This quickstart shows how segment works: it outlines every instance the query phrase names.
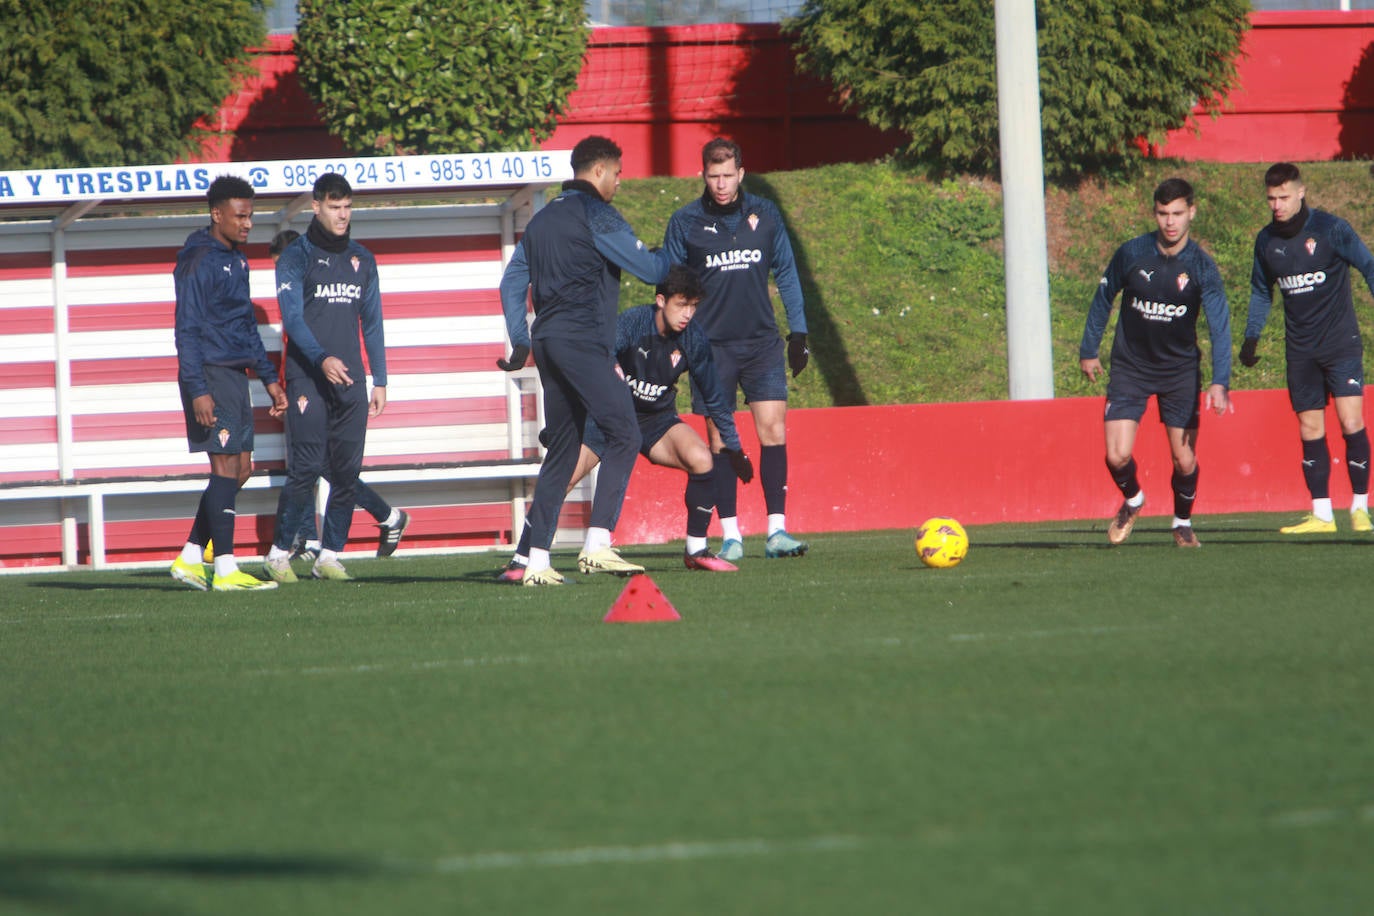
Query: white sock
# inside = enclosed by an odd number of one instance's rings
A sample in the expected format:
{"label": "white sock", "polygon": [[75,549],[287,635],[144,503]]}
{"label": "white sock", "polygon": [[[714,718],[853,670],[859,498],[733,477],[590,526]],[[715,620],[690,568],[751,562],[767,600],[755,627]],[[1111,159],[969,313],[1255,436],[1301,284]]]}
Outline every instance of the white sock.
{"label": "white sock", "polygon": [[532,572],[537,572],[550,567],[550,558],[549,551],[545,549],[535,548],[531,548],[528,560],[527,569]]}
{"label": "white sock", "polygon": [[722,535],[724,540],[735,540],[742,541],[742,535],[738,523],[738,518],[733,516],[728,518],[722,517],[719,519],[722,530]]}
{"label": "white sock", "polygon": [[290,556],[290,551],[286,549],[280,548],[273,544],[266,559],[271,560],[288,559]]}
{"label": "white sock", "polygon": [[1191,519],[1183,519],[1176,516],[1173,519],[1172,527],[1176,528],[1181,527],[1191,527]]}
{"label": "white sock", "polygon": [[591,553],[611,546],[611,535],[609,529],[598,527],[589,527],[586,532],[583,553]]}
{"label": "white sock", "polygon": [[1143,488],[1135,496],[1126,500],[1126,503],[1133,508],[1137,508],[1143,505],[1145,498]]}
{"label": "white sock", "polygon": [[1313,499],[1313,515],[1317,518],[1326,522],[1334,521],[1333,506],[1330,498]]}
{"label": "white sock", "polygon": [[386,520],[381,524],[387,527],[394,527],[399,524],[401,516],[399,509],[393,507]]}
{"label": "white sock", "polygon": [[1361,494],[1353,494],[1351,506],[1351,511],[1364,510],[1368,510],[1368,493]]}
{"label": "white sock", "polygon": [[318,552],[322,549],[321,541],[317,539],[306,540],[304,547],[307,549],[311,549]]}
{"label": "white sock", "polygon": [[785,531],[785,515],[780,513],[778,514],[772,514],[768,515],[768,532],[769,536],[780,531]]}
{"label": "white sock", "polygon": [[330,561],[337,562],[337,552],[332,550],[321,549],[319,555],[316,560],[316,563],[324,563]]}
{"label": "white sock", "polygon": [[203,546],[194,544],[187,542],[183,548],[180,558],[184,563],[195,564],[203,562],[204,550]]}
{"label": "white sock", "polygon": [[214,573],[216,577],[223,577],[231,575],[238,570],[235,558],[232,554],[228,555],[219,554],[217,553],[213,560]]}
{"label": "white sock", "polygon": [[689,535],[686,539],[686,553],[690,555],[698,553],[708,547],[707,537],[695,537]]}

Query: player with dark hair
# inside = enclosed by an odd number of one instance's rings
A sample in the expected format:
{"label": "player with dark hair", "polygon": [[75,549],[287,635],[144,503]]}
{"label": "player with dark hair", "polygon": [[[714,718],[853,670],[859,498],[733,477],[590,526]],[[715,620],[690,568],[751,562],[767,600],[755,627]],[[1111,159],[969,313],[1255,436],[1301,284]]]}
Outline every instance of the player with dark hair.
{"label": "player with dark hair", "polygon": [[[676,264],[656,289],[655,303],[628,309],[617,317],[615,349],[617,364],[632,395],[642,438],[640,454],[656,465],[682,470],[689,475],[684,498],[687,515],[687,538],[684,562],[688,569],[722,572],[735,570],[736,566],[709,553],[706,532],[713,512],[713,459],[708,446],[679,416],[676,409],[677,379],[688,372],[694,389],[700,391],[726,444],[726,452],[736,473],[746,484],[753,478],[753,466],[742,450],[729,404],[720,388],[708,339],[692,320],[704,291],[695,272]],[[569,490],[597,465],[606,440],[594,423],[588,423]],[[514,558],[501,577],[507,581],[521,582],[530,546],[530,526],[527,522]]]}
{"label": "player with dark hair", "polygon": [[1196,212],[1193,187],[1184,179],[1171,178],[1161,183],[1153,194],[1153,213],[1158,229],[1123,244],[1111,259],[1090,305],[1080,348],[1080,369],[1092,381],[1104,372],[1097,353],[1118,292],[1123,300],[1114,338],[1104,417],[1107,469],[1124,499],[1108,528],[1108,541],[1115,546],[1126,541],[1145,502],[1132,452],[1149,397],[1155,397],[1172,454],[1173,540],[1181,548],[1200,547],[1191,522],[1199,475],[1196,453],[1200,415],[1201,355],[1197,340],[1198,314],[1205,313],[1211,344],[1212,379],[1202,401],[1219,415],[1229,410],[1230,338],[1229,307],[1220,273],[1213,259],[1189,235]]}
{"label": "player with dark hair", "polygon": [[283,252],[288,245],[301,236],[298,231],[290,229],[284,229],[275,234],[269,243],[268,252],[270,257],[275,265]]}
{"label": "player with dark hair", "polygon": [[[378,557],[388,557],[394,553],[410,520],[408,513],[394,508],[360,478],[356,484],[356,503],[373,517],[379,528]],[[304,517],[300,529],[294,537],[292,547],[292,559],[303,558],[313,563],[319,556],[321,544],[314,511],[308,511]],[[275,264],[287,246],[301,235],[298,231],[287,229],[277,233],[269,243],[269,255]]]}
{"label": "player with dark hair", "polygon": [[[550,566],[549,553],[567,488],[576,466],[589,416],[606,438],[590,519],[578,564],[583,573],[633,574],[644,569],[621,558],[610,543],[641,439],[629,390],[617,374],[614,350],[620,274],[625,269],[646,283],[656,284],[665,278],[671,262],[663,251],[650,251],[611,203],[620,183],[622,151],[607,137],[590,136],[577,143],[571,155],[574,178],[563,183],[562,192],[532,217],[503,274],[499,289],[513,351],[497,365],[508,372],[523,368],[532,346],[544,396],[548,445],[529,512],[532,545],[522,583],[531,586],[562,585],[565,578]],[[531,328],[526,325],[526,298],[532,300],[535,317]]]}
{"label": "player with dark hair", "polygon": [[[255,191],[243,178],[225,175],[213,180],[207,194],[211,224],[190,234],[178,255],[175,270],[175,339],[178,361],[178,376],[189,450],[208,453],[210,475],[185,546],[169,570],[174,579],[199,590],[233,591],[275,588],[276,582],[264,582],[238,569],[234,554],[234,529],[237,493],[251,474],[254,425],[247,369],[253,369],[271,397],[270,415],[281,416],[286,407],[286,396],[278,380],[277,369],[265,352],[250,294],[248,261],[240,249],[251,231]],[[203,562],[204,550],[212,540],[219,545],[212,576],[207,578]]]}
{"label": "player with dark hair", "polygon": [[[273,543],[266,561],[266,572],[278,583],[296,582],[290,563],[292,540],[312,506],[315,483],[323,475],[331,485],[324,518],[322,548],[311,569],[316,579],[345,580],[350,578],[337,556],[346,543],[353,512],[369,417],[379,415],[385,409],[387,380],[382,311],[376,260],[366,248],[350,238],[352,188],[342,174],[325,173],[314,183],[312,204],[314,216],[304,236],[287,245],[276,266],[277,293],[286,340],[286,377],[289,402],[287,480],[279,498]],[[374,385],[369,399],[359,338],[360,328]]]}
{"label": "player with dark hair", "polygon": [[[801,556],[808,550],[808,544],[787,534],[785,517],[788,474],[785,421],[788,392],[786,369],[789,365],[794,378],[804,370],[809,359],[803,295],[792,248],[781,215],[773,202],[743,190],[742,152],[734,142],[717,137],[705,145],[702,152],[704,190],[702,196],[677,210],[668,223],[663,246],[675,262],[687,265],[700,275],[706,291],[696,319],[710,339],[723,388],[733,407],[737,389],[742,389],[760,440],[759,473],[768,515],[767,557]],[[718,431],[694,385],[693,412],[708,415],[707,429],[715,459],[716,501],[723,531],[722,557],[733,562],[743,558],[742,534],[738,525],[736,477]],[[771,272],[786,312],[789,331],[785,349],[775,318],[769,286]]]}
{"label": "player with dark hair", "polygon": [[1272,165],[1265,173],[1266,196],[1273,220],[1258,233],[1255,243],[1245,338],[1238,358],[1246,368],[1258,364],[1257,345],[1272,306],[1272,290],[1276,282],[1283,294],[1287,386],[1291,405],[1297,417],[1302,448],[1302,472],[1312,500],[1312,512],[1294,524],[1280,528],[1280,533],[1296,535],[1337,531],[1329,490],[1331,459],[1326,437],[1325,410],[1328,397],[1332,398],[1345,443],[1346,464],[1353,495],[1350,511],[1352,531],[1374,531],[1368,508],[1370,442],[1363,418],[1363,344],[1353,304],[1350,270],[1354,266],[1374,293],[1374,256],[1345,219],[1306,205],[1304,183],[1298,166],[1284,162]]}

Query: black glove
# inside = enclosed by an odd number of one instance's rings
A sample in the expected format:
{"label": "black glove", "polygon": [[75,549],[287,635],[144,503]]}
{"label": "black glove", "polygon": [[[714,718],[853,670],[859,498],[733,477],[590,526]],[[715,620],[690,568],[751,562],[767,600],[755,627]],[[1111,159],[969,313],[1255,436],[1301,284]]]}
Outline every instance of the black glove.
{"label": "black glove", "polygon": [[512,372],[523,368],[529,355],[529,348],[524,345],[514,345],[509,359],[498,359],[496,362],[499,368],[507,372]]}
{"label": "black glove", "polygon": [[753,479],[754,471],[752,464],[748,456],[741,450],[727,449],[722,449],[722,453],[726,455],[735,473],[742,482],[747,484]]}
{"label": "black glove", "polygon": [[809,350],[807,346],[807,333],[795,332],[788,335],[787,359],[793,378],[797,377],[807,366],[809,359]]}
{"label": "black glove", "polygon": [[1250,337],[1245,338],[1239,353],[1239,359],[1242,364],[1247,367],[1253,367],[1260,361],[1260,357],[1256,353],[1256,349],[1258,342],[1258,338]]}

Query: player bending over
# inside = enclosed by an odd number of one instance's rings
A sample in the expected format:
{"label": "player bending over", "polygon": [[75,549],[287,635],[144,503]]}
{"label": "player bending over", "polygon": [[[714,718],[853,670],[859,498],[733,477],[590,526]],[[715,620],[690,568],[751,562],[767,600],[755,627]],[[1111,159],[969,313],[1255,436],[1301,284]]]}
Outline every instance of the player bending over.
{"label": "player bending over", "polygon": [[[682,421],[676,409],[677,379],[689,372],[694,390],[702,396],[723,439],[730,464],[741,481],[748,483],[753,477],[753,466],[742,450],[728,401],[720,387],[708,338],[692,321],[704,290],[696,273],[680,265],[672,267],[664,281],[656,287],[655,303],[631,308],[617,317],[615,349],[617,368],[631,391],[642,439],[640,453],[655,465],[686,471],[688,478],[684,500],[687,512],[687,537],[684,561],[686,568],[720,572],[736,570],[734,565],[711,554],[707,546],[707,529],[714,509],[713,456],[708,446],[693,429]],[[569,490],[598,464],[606,443],[599,429],[589,420]],[[526,523],[515,556],[500,577],[512,583],[521,583],[530,545],[530,524]]]}

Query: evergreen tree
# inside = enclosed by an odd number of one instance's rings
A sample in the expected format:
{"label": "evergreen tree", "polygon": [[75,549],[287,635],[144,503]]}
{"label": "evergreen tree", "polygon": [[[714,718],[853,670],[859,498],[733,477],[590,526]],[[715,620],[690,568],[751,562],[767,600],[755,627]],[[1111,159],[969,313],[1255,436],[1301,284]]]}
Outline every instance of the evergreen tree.
{"label": "evergreen tree", "polygon": [[0,168],[56,168],[168,162],[197,150],[203,133],[194,127],[199,119],[213,115],[249,68],[247,48],[261,45],[265,35],[263,8],[259,0],[105,0],[94,3],[77,0],[0,0]]}
{"label": "evergreen tree", "polygon": [[[1054,178],[1119,165],[1141,153],[1140,143],[1161,143],[1167,131],[1189,124],[1199,101],[1204,112],[1217,112],[1236,79],[1235,59],[1248,24],[1249,0],[1210,0],[1204,3],[1169,0],[1039,0],[1037,26],[1045,171]],[[906,152],[915,160],[945,168],[989,174],[997,171],[999,160],[994,4],[988,0],[807,0],[797,16],[783,25],[797,40],[801,66],[830,80],[844,103],[873,125],[910,134]]]}
{"label": "evergreen tree", "polygon": [[527,150],[551,134],[581,71],[588,34],[582,0],[298,0],[299,20],[296,45],[303,85],[321,107],[327,128],[352,152],[365,155]]}

